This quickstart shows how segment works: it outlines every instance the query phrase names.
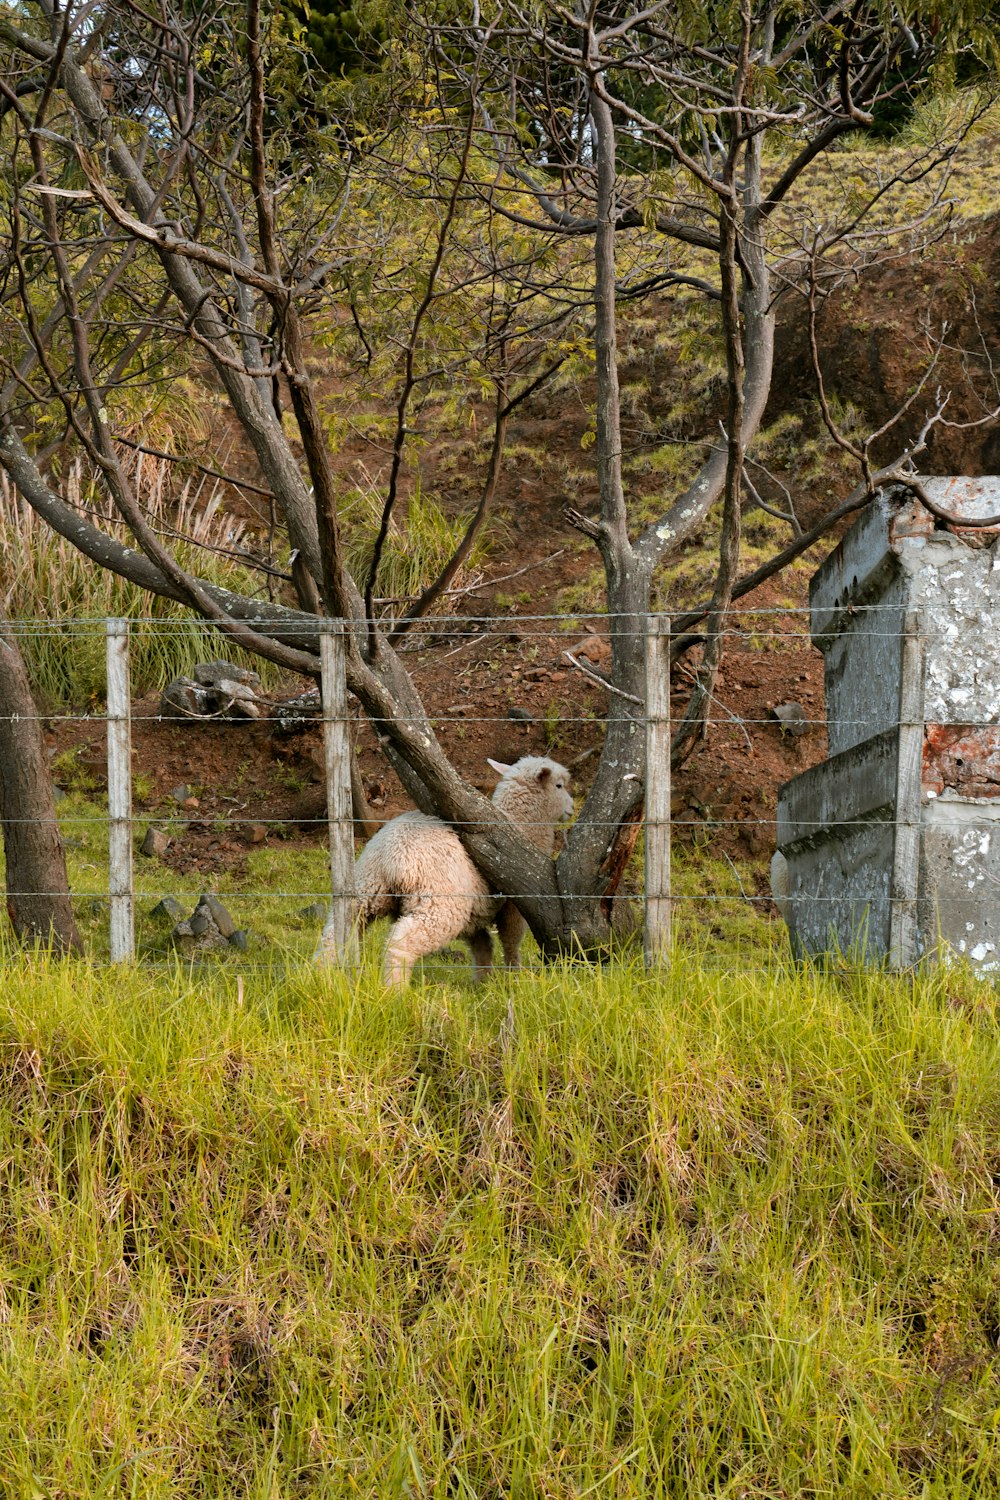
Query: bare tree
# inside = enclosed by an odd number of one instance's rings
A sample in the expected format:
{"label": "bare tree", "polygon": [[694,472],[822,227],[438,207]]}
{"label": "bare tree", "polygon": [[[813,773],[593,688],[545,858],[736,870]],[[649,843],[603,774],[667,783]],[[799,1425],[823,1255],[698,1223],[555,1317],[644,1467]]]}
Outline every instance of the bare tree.
{"label": "bare tree", "polygon": [[[348,623],[348,682],[416,803],[451,820],[485,876],[519,903],[544,952],[594,950],[608,939],[607,888],[621,869],[620,842],[633,836],[644,785],[641,650],[656,570],[723,500],[720,560],[700,681],[681,730],[681,749],[699,733],[737,580],[747,458],[771,385],[775,283],[800,283],[802,254],[790,228],[773,229],[794,187],[827,149],[895,92],[892,67],[912,38],[918,71],[926,72],[943,42],[917,36],[867,0],[788,16],[746,0],[717,14],[717,36],[664,2],[635,10],[500,7],[465,26],[430,31],[420,100],[393,131],[339,132],[322,172],[301,170],[269,107],[260,0],[201,7],[113,0],[99,7],[32,0],[25,20],[0,19],[0,106],[11,187],[0,303],[4,380],[0,392],[0,462],[27,503],[96,563],[197,611],[231,639],[290,669],[316,675],[316,616],[218,588],[184,568],[146,521],[108,414],[123,388],[164,374],[192,346],[208,364],[254,454],[308,582],[298,591]],[[557,861],[543,859],[449,764],[395,645],[446,585],[492,501],[510,414],[562,361],[546,339],[580,319],[591,321],[597,362],[598,518],[570,517],[596,544],[603,560],[613,652],[607,735],[592,789]],[[310,328],[335,303],[348,310],[369,363],[374,351],[354,290],[371,251],[344,231],[345,204],[387,162],[404,204],[408,182],[426,197],[426,245],[392,320],[398,353],[397,416],[380,536],[363,579],[345,567],[337,485],[308,355]],[[392,519],[428,311],[461,291],[486,309],[476,375],[494,390],[494,439],[474,518],[457,554],[397,622],[376,616],[381,545]],[[635,291],[669,284],[694,288],[718,305],[727,350],[724,435],[711,441],[699,474],[651,526],[632,527],[622,473],[616,320],[622,250],[629,236],[646,237],[633,259]],[[63,503],[48,469],[56,445],[78,446],[136,541],[130,548]],[[388,255],[383,170],[378,211],[349,221]],[[294,414],[301,459],[273,399],[280,378]],[[763,145],[770,134],[785,141],[784,165],[767,175]],[[548,271],[551,244],[584,246],[588,254]],[[502,247],[501,224],[525,229],[516,246]],[[650,237],[668,248],[660,263],[647,264]],[[867,497],[881,480],[870,467],[861,479]],[[641,149],[653,165],[620,170]],[[205,78],[204,54],[228,61]],[[469,370],[469,354],[456,352],[453,369]],[[454,249],[460,223],[476,228]],[[902,442],[894,474],[913,451]]]}

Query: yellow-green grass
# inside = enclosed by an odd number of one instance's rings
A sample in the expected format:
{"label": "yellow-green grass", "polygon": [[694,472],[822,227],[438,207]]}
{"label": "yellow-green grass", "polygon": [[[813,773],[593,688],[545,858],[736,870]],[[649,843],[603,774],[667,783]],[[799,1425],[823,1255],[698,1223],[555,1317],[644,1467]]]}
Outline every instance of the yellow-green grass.
{"label": "yellow-green grass", "polygon": [[[248,932],[250,959],[272,965],[312,956],[323,919],[307,909],[327,901],[330,889],[329,857],[325,842],[290,847],[280,838],[248,850],[239,865],[211,871],[179,871],[138,851],[150,823],[183,842],[187,820],[139,816],[135,821],[133,870],[138,954],[141,962],[161,962],[172,957],[172,919],[153,914],[164,896],[176,897],[190,916],[201,892],[212,890],[222,898],[238,927]],[[707,963],[724,961],[728,966],[764,962],[784,950],[784,930],[760,899],[762,863],[714,854],[711,825],[706,825],[701,846],[690,851],[676,849],[673,856],[674,928],[677,942],[703,948]],[[108,830],[106,798],[73,791],[59,802],[59,822],[66,846],[68,872],[76,917],[90,956],[102,962],[108,957]],[[642,887],[642,843],[641,838],[620,896],[630,913],[618,925],[623,933],[635,929],[627,951],[638,945],[642,912],[636,892]],[[429,977],[469,970],[471,961],[464,947],[459,945],[424,963]],[[365,948],[373,956],[384,938],[385,925],[375,924]],[[525,938],[523,960],[533,964],[540,961],[532,938]],[[241,951],[223,952],[226,960],[243,966],[249,961]],[[220,832],[232,830],[233,824],[220,819]]]}
{"label": "yellow-green grass", "polygon": [[[136,696],[166,686],[171,679],[221,655],[261,672],[268,684],[277,682],[277,670],[245,653],[173,601],[158,598],[91,562],[20,500],[5,476],[0,475],[0,574],[11,580],[4,604],[6,618],[13,622],[37,699],[51,713],[66,707],[81,708],[104,700],[106,681],[106,618],[130,618],[130,667],[132,690]],[[173,548],[179,562],[213,583],[252,595],[260,591],[260,576],[236,561],[234,551],[245,543],[243,524],[219,513],[217,495],[200,507],[184,492],[177,503],[168,501],[162,482],[143,491],[149,523],[169,536],[175,531],[191,539]],[[107,531],[124,541],[129,534],[103,505],[79,466],[73,466],[62,482],[62,495],[73,507],[96,507]]]}
{"label": "yellow-green grass", "polygon": [[973,1496],[1000,1489],[995,1358],[1000,1321],[996,1261],[1000,1060],[993,989],[960,973],[911,979],[796,969],[781,959],[724,974],[685,947],[668,975],[649,977],[637,965],[563,966],[483,988],[433,983],[387,994],[369,972],[356,979],[285,964],[247,976],[61,964],[6,952],[1,1016],[0,1491],[13,1496],[669,1496]]}

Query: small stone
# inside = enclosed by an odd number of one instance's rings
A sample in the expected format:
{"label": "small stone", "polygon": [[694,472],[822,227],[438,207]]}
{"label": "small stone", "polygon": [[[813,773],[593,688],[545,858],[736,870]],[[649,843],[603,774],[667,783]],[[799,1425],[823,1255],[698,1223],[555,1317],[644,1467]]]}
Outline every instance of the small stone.
{"label": "small stone", "polygon": [[264,824],[256,823],[249,825],[247,832],[251,843],[256,845],[264,842],[267,837],[268,829]]}
{"label": "small stone", "polygon": [[262,715],[262,706],[255,701],[247,699],[235,699],[230,703],[225,711],[232,717],[253,721],[259,720]]}
{"label": "small stone", "polygon": [[218,693],[231,699],[253,703],[256,696],[253,688],[236,680],[226,678],[219,681],[215,686]]}
{"label": "small stone", "polygon": [[210,918],[207,912],[197,909],[187,923],[181,925],[186,925],[194,936],[201,936],[208,932],[210,924]]}
{"label": "small stone", "polygon": [[231,947],[243,952],[247,951],[248,945],[248,934],[245,930],[237,929],[232,932],[227,941]]}
{"label": "small stone", "polygon": [[235,923],[227,909],[218,897],[211,892],[201,895],[196,912],[201,911],[207,914],[224,938],[228,939],[236,929]]}
{"label": "small stone", "polygon": [[209,696],[207,690],[188,678],[180,677],[171,682],[163,691],[160,702],[160,714],[167,717],[192,718],[201,718],[210,713]]}
{"label": "small stone", "polygon": [[177,802],[183,804],[191,794],[190,788],[185,784],[174,788],[169,795]]}
{"label": "small stone", "polygon": [[151,917],[157,919],[167,919],[176,923],[183,921],[184,908],[176,898],[168,895],[161,899],[150,912]]}
{"label": "small stone", "polygon": [[240,667],[221,658],[210,662],[196,665],[194,670],[197,683],[212,686],[222,685],[226,683],[236,683],[252,688],[260,688],[260,677],[256,672]]}
{"label": "small stone", "polygon": [[273,715],[277,722],[277,733],[287,735],[299,732],[313,726],[322,715],[322,705],[318,690],[312,689],[303,694],[276,704]]}
{"label": "small stone", "polygon": [[327,913],[327,908],[324,902],[315,902],[299,910],[299,916],[305,920],[310,921],[321,921],[325,920]]}
{"label": "small stone", "polygon": [[595,635],[588,635],[568,648],[572,655],[586,659],[595,665],[603,663],[609,660],[611,656],[611,643],[608,638]]}
{"label": "small stone", "polygon": [[58,803],[66,798],[67,794],[60,786],[53,785],[53,796],[54,802]]}
{"label": "small stone", "polygon": [[171,840],[168,834],[160,829],[150,826],[147,831],[140,847],[142,854],[148,857],[162,858],[170,847]]}
{"label": "small stone", "polygon": [[183,799],[181,803],[182,808],[187,811],[196,811],[200,806],[200,801],[198,797],[191,795]]}
{"label": "small stone", "polygon": [[783,732],[788,732],[794,735],[799,736],[808,732],[811,726],[809,719],[802,705],[796,702],[776,704],[772,711],[774,717],[778,720]]}
{"label": "small stone", "polygon": [[519,706],[513,706],[507,709],[507,718],[516,722],[531,722],[533,717],[529,711]]}

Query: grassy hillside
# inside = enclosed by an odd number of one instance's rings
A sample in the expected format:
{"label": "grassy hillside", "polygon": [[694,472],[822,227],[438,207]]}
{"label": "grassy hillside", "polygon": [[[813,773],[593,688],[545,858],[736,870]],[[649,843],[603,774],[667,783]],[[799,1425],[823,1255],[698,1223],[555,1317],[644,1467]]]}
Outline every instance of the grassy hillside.
{"label": "grassy hillside", "polygon": [[794,970],[776,958],[742,974],[687,952],[666,978],[625,967],[560,969],[486,987],[418,986],[401,996],[303,967],[243,976],[178,969],[150,976],[6,955],[1,1026],[0,1199],[0,1493],[28,1497],[527,1496],[972,1496],[1000,1491],[995,1364],[1000,1328],[996,1258],[1000,1058],[993,989],[958,973],[913,980]]}

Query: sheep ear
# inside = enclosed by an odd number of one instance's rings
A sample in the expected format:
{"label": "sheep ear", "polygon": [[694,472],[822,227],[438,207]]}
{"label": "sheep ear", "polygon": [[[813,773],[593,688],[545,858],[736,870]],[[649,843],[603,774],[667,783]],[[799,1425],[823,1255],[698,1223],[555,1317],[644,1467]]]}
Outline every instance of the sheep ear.
{"label": "sheep ear", "polygon": [[491,758],[487,757],[487,763],[502,777],[512,770],[512,766],[502,763]]}
{"label": "sheep ear", "polygon": [[538,773],[537,778],[538,783],[544,785],[550,778],[552,773],[550,766],[543,766]]}

